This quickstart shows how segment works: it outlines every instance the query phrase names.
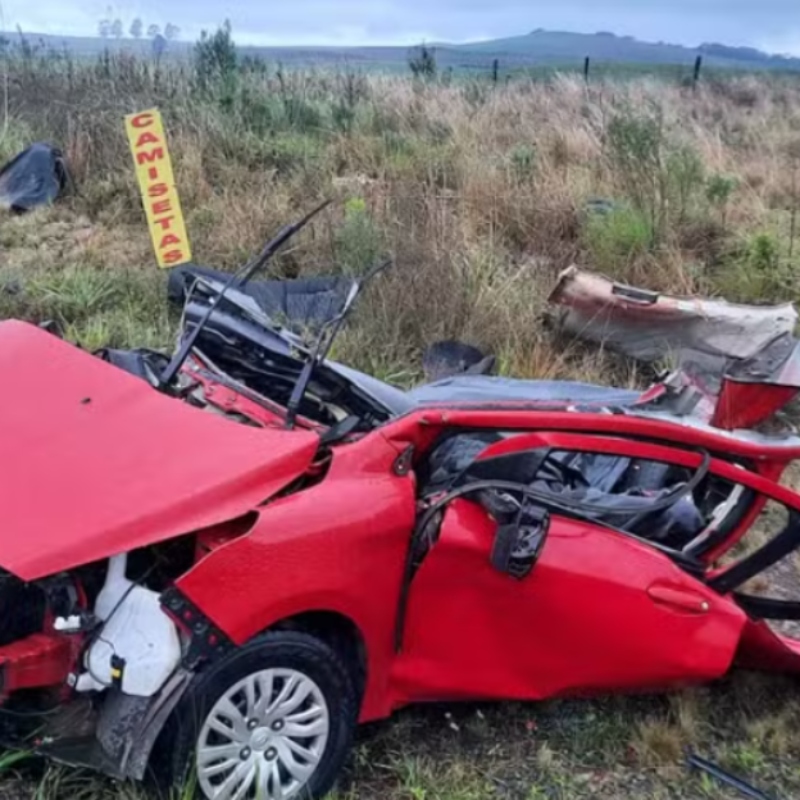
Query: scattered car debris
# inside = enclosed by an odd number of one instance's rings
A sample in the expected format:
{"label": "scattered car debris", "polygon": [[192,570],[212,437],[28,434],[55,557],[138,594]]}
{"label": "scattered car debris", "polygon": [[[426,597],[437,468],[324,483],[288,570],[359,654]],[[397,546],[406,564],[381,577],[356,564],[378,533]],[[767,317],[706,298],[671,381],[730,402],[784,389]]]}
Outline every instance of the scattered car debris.
{"label": "scattered car debris", "polygon": [[696,769],[709,775],[723,785],[733,788],[745,797],[755,800],[774,800],[770,796],[747,783],[740,778],[724,770],[720,766],[691,753],[687,757],[687,764],[690,769]]}
{"label": "scattered car debris", "polygon": [[571,268],[562,273],[549,301],[557,307],[560,329],[648,364],[672,358],[677,368],[641,400],[675,415],[694,418],[724,430],[751,429],[778,421],[777,414],[800,393],[800,343],[793,335],[798,316],[792,304],[773,306],[741,306],[719,300],[674,297],[616,283],[605,277]]}
{"label": "scattered car debris", "polygon": [[427,382],[432,382],[445,378],[463,374],[476,375],[485,375],[494,372],[496,360],[494,356],[486,354],[476,347],[465,343],[453,340],[447,340],[434,343],[424,351],[422,363],[424,375]]}
{"label": "scattered car debris", "polygon": [[61,151],[47,143],[35,143],[20,153],[0,169],[0,208],[6,208],[15,213],[24,213],[36,207],[53,203],[65,190],[70,182],[70,178],[65,159]]}
{"label": "scattered car debris", "polygon": [[[313,333],[333,317],[339,309],[352,282],[348,279],[337,277],[314,277],[306,279],[246,281],[238,280],[232,285],[239,294],[251,298],[260,311],[297,332],[307,331]],[[212,287],[222,287],[231,274],[207,268],[190,265],[176,268],[171,271],[168,281],[168,298],[171,303],[182,309],[196,281],[200,280]]]}
{"label": "scattered car debris", "polygon": [[584,205],[585,213],[606,216],[620,210],[623,206],[617,201],[611,199],[595,197],[588,199]]}
{"label": "scattered car debris", "polygon": [[793,333],[798,320],[797,312],[791,304],[775,306],[747,306],[696,297],[677,297],[616,283],[603,276],[570,267],[560,275],[548,302],[558,307],[558,323],[564,331],[614,350],[642,362],[651,363],[687,352],[731,359],[746,359],[754,357],[778,337]]}
{"label": "scattered car debris", "polygon": [[[327,359],[317,365],[315,374],[321,399],[335,396],[343,411],[358,408],[368,424],[402,415],[419,406],[443,403],[571,401],[583,404],[600,403],[628,406],[638,401],[641,393],[570,381],[539,381],[461,373],[404,391],[348,366]],[[233,290],[212,314],[201,336],[200,349],[227,374],[258,392],[285,404],[297,378],[313,348],[303,339],[266,314],[246,295]],[[198,279],[183,311],[186,327],[194,328],[206,315],[220,285],[215,279],[210,284]],[[462,355],[450,372],[456,372],[465,361],[463,350]],[[453,345],[446,345],[444,349],[452,353]],[[471,357],[476,358],[477,347]]]}
{"label": "scattered car debris", "polygon": [[[357,722],[384,718],[408,703],[458,698],[538,700],[575,693],[649,690],[720,678],[735,666],[800,674],[800,641],[774,631],[766,621],[799,618],[800,601],[749,595],[753,580],[799,550],[800,494],[780,484],[781,473],[800,455],[800,435],[751,429],[732,433],[677,407],[687,387],[660,385],[645,393],[566,382],[536,382],[461,373],[407,393],[326,357],[368,281],[388,266],[386,261],[352,284],[311,343],[276,320],[246,291],[249,278],[302,223],[287,227],[236,277],[194,276],[185,291],[180,337],[173,356],[143,349],[90,354],[35,326],[14,320],[0,322],[0,371],[15,387],[0,397],[0,436],[10,454],[0,474],[0,711],[21,739],[36,731],[42,752],[61,762],[91,767],[116,777],[141,779],[152,766],[165,782],[195,771],[198,793],[207,800],[325,796],[346,758]],[[760,533],[766,543],[751,554],[735,549],[769,500],[789,510],[784,527]],[[766,366],[749,372],[750,388],[767,393],[761,412],[777,405],[773,382],[792,355],[756,351]],[[78,736],[69,723],[77,708],[86,711]]]}
{"label": "scattered car debris", "polygon": [[[235,281],[233,286],[238,296],[250,297],[260,311],[276,322],[282,323],[295,333],[314,333],[333,318],[339,310],[353,280],[342,277],[313,277],[304,279],[252,281]],[[422,365],[426,383],[461,374],[486,375],[494,370],[495,358],[468,344],[452,340],[433,343],[424,351]],[[222,287],[231,274],[207,268],[190,265],[176,268],[170,273],[168,284],[168,299],[175,306],[183,308],[198,279],[215,290]]]}

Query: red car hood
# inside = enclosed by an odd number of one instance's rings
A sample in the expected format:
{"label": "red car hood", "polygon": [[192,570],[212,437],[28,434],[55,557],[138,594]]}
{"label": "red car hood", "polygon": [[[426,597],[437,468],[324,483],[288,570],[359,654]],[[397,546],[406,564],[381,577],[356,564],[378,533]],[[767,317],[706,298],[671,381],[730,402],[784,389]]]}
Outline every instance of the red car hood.
{"label": "red car hood", "polygon": [[160,394],[145,382],[33,326],[15,321],[0,322],[0,440],[4,444],[0,469],[0,567],[28,581],[203,528],[239,516],[280,490],[305,471],[318,448],[318,435],[304,431],[286,431],[248,427]]}

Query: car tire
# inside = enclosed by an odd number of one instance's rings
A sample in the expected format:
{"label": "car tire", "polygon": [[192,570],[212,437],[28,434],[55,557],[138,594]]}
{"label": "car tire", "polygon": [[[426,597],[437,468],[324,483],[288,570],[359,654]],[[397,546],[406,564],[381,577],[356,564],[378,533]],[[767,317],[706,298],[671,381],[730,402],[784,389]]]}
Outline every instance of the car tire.
{"label": "car tire", "polygon": [[[330,792],[349,752],[358,718],[358,698],[354,665],[349,665],[329,644],[309,634],[296,631],[273,631],[263,634],[197,676],[182,699],[159,742],[159,756],[167,756],[166,776],[171,784],[195,785],[195,796],[202,800],[222,800],[278,797],[317,800]],[[250,781],[249,789],[243,791],[243,782]]]}

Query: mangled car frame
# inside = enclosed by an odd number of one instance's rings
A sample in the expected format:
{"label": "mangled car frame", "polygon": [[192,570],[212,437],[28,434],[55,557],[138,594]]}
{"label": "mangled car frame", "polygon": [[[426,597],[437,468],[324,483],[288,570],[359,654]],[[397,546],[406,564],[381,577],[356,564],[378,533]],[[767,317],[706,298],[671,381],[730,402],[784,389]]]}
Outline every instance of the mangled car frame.
{"label": "mangled car frame", "polygon": [[[778,484],[783,471],[800,455],[800,439],[790,431],[760,434],[749,424],[770,415],[786,401],[786,387],[757,381],[746,430],[726,430],[724,408],[713,421],[684,410],[679,397],[692,387],[665,384],[648,393],[463,375],[406,393],[327,359],[329,344],[362,286],[355,284],[313,348],[269,317],[234,283],[224,286],[199,278],[186,296],[180,348],[172,360],[148,350],[87,353],[41,329],[18,321],[0,322],[0,365],[7,382],[0,405],[0,432],[5,448],[2,482],[0,687],[5,737],[33,735],[38,750],[61,762],[91,766],[113,776],[142,778],[149,769],[169,781],[195,772],[198,795],[206,799],[320,797],[333,785],[358,723],[385,717],[404,705],[423,701],[510,698],[529,700],[589,692],[656,690],[719,678],[735,666],[800,672],[800,642],[775,633],[769,621],[800,618],[800,602],[754,594],[747,583],[800,547],[800,495]],[[769,500],[788,508],[788,523],[747,556],[736,550]],[[789,348],[776,372],[790,374],[798,352]]]}

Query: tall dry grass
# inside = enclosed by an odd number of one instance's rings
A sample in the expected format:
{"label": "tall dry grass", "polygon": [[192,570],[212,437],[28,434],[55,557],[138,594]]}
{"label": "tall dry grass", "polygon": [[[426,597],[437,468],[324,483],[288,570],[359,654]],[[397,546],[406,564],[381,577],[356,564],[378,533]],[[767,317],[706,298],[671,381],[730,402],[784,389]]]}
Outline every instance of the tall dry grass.
{"label": "tall dry grass", "polygon": [[496,352],[504,369],[520,375],[608,378],[609,362],[568,342],[555,343],[542,329],[543,301],[558,271],[573,262],[660,290],[723,293],[737,300],[793,299],[800,249],[789,232],[800,201],[800,81],[787,77],[736,76],[703,84],[696,91],[654,78],[591,84],[565,75],[544,83],[522,78],[497,86],[475,79],[426,83],[399,76],[284,71],[270,65],[213,66],[157,66],[122,55],[83,64],[53,57],[13,59],[9,73],[10,133],[0,145],[0,156],[32,139],[52,139],[65,149],[79,192],[47,220],[91,228],[78,247],[31,266],[31,241],[15,249],[13,225],[4,221],[6,247],[0,269],[50,273],[62,270],[149,270],[152,259],[122,123],[123,114],[155,105],[164,112],[174,164],[196,262],[230,269],[245,260],[277,227],[328,195],[342,201],[273,266],[274,275],[360,270],[382,250],[395,254],[395,270],[373,288],[360,321],[339,348],[342,356],[381,374],[409,374],[420,348],[435,338],[463,338]]}

